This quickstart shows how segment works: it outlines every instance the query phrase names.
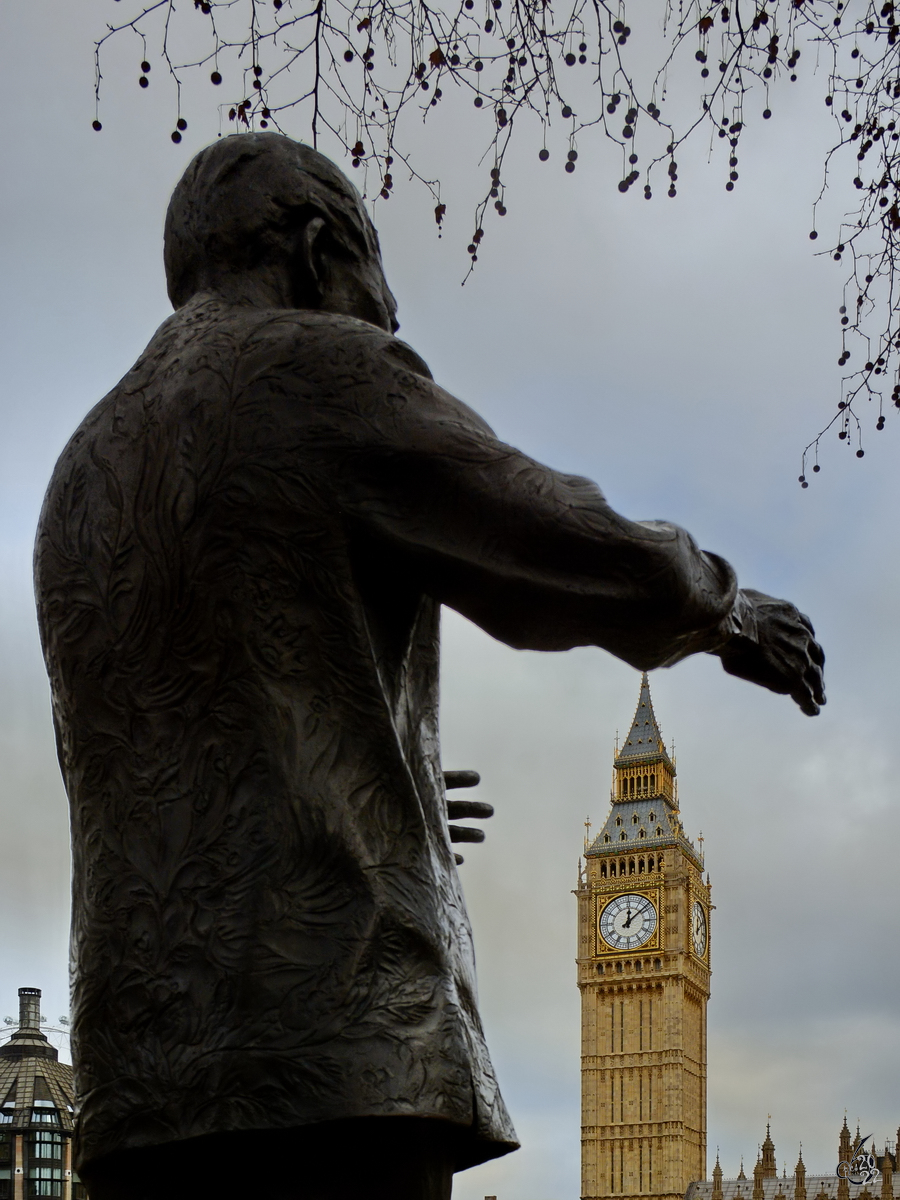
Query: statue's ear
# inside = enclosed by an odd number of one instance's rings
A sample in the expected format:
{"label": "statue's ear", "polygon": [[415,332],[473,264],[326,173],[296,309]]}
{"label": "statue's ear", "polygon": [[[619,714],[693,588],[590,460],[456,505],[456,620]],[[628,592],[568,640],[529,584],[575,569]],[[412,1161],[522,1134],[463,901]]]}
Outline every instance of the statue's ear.
{"label": "statue's ear", "polygon": [[328,235],[326,221],[321,217],[315,216],[306,222],[300,230],[292,258],[291,270],[295,303],[298,307],[318,309],[321,305],[328,271],[327,256]]}

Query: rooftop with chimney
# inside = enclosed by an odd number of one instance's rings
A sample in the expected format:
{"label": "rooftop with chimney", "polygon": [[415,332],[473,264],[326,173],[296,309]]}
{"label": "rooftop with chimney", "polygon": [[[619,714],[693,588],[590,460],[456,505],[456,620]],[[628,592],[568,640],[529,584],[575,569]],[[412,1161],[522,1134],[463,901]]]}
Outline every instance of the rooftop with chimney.
{"label": "rooftop with chimney", "polygon": [[11,1126],[15,1129],[29,1127],[36,1123],[43,1126],[53,1126],[71,1134],[73,1125],[74,1093],[72,1067],[59,1062],[59,1053],[41,1030],[40,988],[19,988],[19,1027],[0,1049],[0,1126]]}

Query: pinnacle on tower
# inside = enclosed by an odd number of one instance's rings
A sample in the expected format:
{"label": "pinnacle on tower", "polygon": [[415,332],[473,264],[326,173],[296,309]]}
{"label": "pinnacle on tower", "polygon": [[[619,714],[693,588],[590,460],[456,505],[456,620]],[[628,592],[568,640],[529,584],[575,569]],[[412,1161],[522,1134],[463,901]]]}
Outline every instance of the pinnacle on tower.
{"label": "pinnacle on tower", "polygon": [[702,869],[702,857],[685,835],[680,821],[674,763],[666,750],[653,708],[646,671],[642,675],[636,712],[627,738],[620,747],[614,762],[614,774],[611,793],[612,808],[600,832],[585,849],[586,856],[666,848],[679,844],[693,857],[696,866]]}
{"label": "pinnacle on tower", "polygon": [[839,1136],[839,1161],[850,1161],[852,1150],[851,1136],[848,1125],[845,1112],[843,1124]]}
{"label": "pinnacle on tower", "polygon": [[807,1200],[806,1181],[806,1169],[802,1157],[802,1146],[801,1146],[797,1164],[795,1168],[795,1181],[794,1200]]}
{"label": "pinnacle on tower", "polygon": [[711,1200],[723,1200],[723,1194],[722,1183],[723,1173],[720,1165],[718,1148],[717,1147],[716,1162],[712,1173],[713,1179],[713,1187]]}
{"label": "pinnacle on tower", "polygon": [[[839,1161],[850,1161],[852,1154],[851,1136],[847,1123],[846,1110],[839,1140]],[[849,1184],[847,1178],[839,1178],[837,1193],[837,1200],[849,1200]]]}
{"label": "pinnacle on tower", "polygon": [[762,1154],[761,1159],[763,1174],[763,1178],[777,1178],[777,1167],[774,1143],[771,1138],[770,1131],[770,1126],[767,1122],[767,1129],[766,1138],[762,1146]]}
{"label": "pinnacle on tower", "polygon": [[881,1200],[893,1200],[893,1161],[886,1145],[884,1154],[880,1163],[881,1175]]}
{"label": "pinnacle on tower", "polygon": [[638,702],[632,724],[628,734],[617,754],[615,761],[617,767],[629,765],[637,760],[647,758],[661,759],[667,763],[674,774],[674,768],[665,746],[654,712],[647,673],[643,671]]}
{"label": "pinnacle on tower", "polygon": [[764,1190],[763,1179],[764,1175],[762,1162],[758,1152],[758,1157],[755,1165],[753,1174],[754,1178],[754,1185],[752,1195],[752,1200],[764,1200]]}

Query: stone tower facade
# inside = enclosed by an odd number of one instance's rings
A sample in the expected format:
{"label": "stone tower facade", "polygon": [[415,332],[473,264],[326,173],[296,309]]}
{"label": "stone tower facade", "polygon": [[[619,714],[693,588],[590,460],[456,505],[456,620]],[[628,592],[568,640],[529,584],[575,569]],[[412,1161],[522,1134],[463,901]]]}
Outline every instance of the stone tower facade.
{"label": "stone tower facade", "polygon": [[703,877],[703,857],[685,835],[680,821],[674,761],[666,751],[657,722],[645,673],[631,730],[615,758],[610,814],[598,836],[587,845],[577,887],[579,932],[578,981],[582,1002],[582,1200],[605,1198],[682,1200],[689,1183],[706,1178],[707,1005],[710,989],[710,887]]}

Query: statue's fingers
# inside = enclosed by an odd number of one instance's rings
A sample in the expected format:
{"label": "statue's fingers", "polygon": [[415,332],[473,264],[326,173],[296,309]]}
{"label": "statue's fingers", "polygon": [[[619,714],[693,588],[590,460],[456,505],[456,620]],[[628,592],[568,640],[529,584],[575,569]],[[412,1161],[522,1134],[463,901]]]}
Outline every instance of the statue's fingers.
{"label": "statue's fingers", "polygon": [[445,789],[467,788],[477,786],[480,782],[480,775],[477,771],[471,770],[460,770],[456,771],[444,771],[443,774]]}
{"label": "statue's fingers", "polygon": [[450,833],[450,841],[485,841],[485,829],[470,829],[469,826],[448,826]]}
{"label": "statue's fingers", "polygon": [[467,818],[488,819],[495,813],[492,805],[485,802],[470,800],[447,800],[447,814],[450,819],[463,819]]}
{"label": "statue's fingers", "polygon": [[825,705],[826,699],[824,681],[824,674],[819,663],[808,669],[807,673],[813,697],[819,705]]}
{"label": "statue's fingers", "polygon": [[791,692],[791,697],[805,715],[810,716],[819,715],[821,705],[817,702],[815,693],[804,678],[801,685],[795,687]]}

